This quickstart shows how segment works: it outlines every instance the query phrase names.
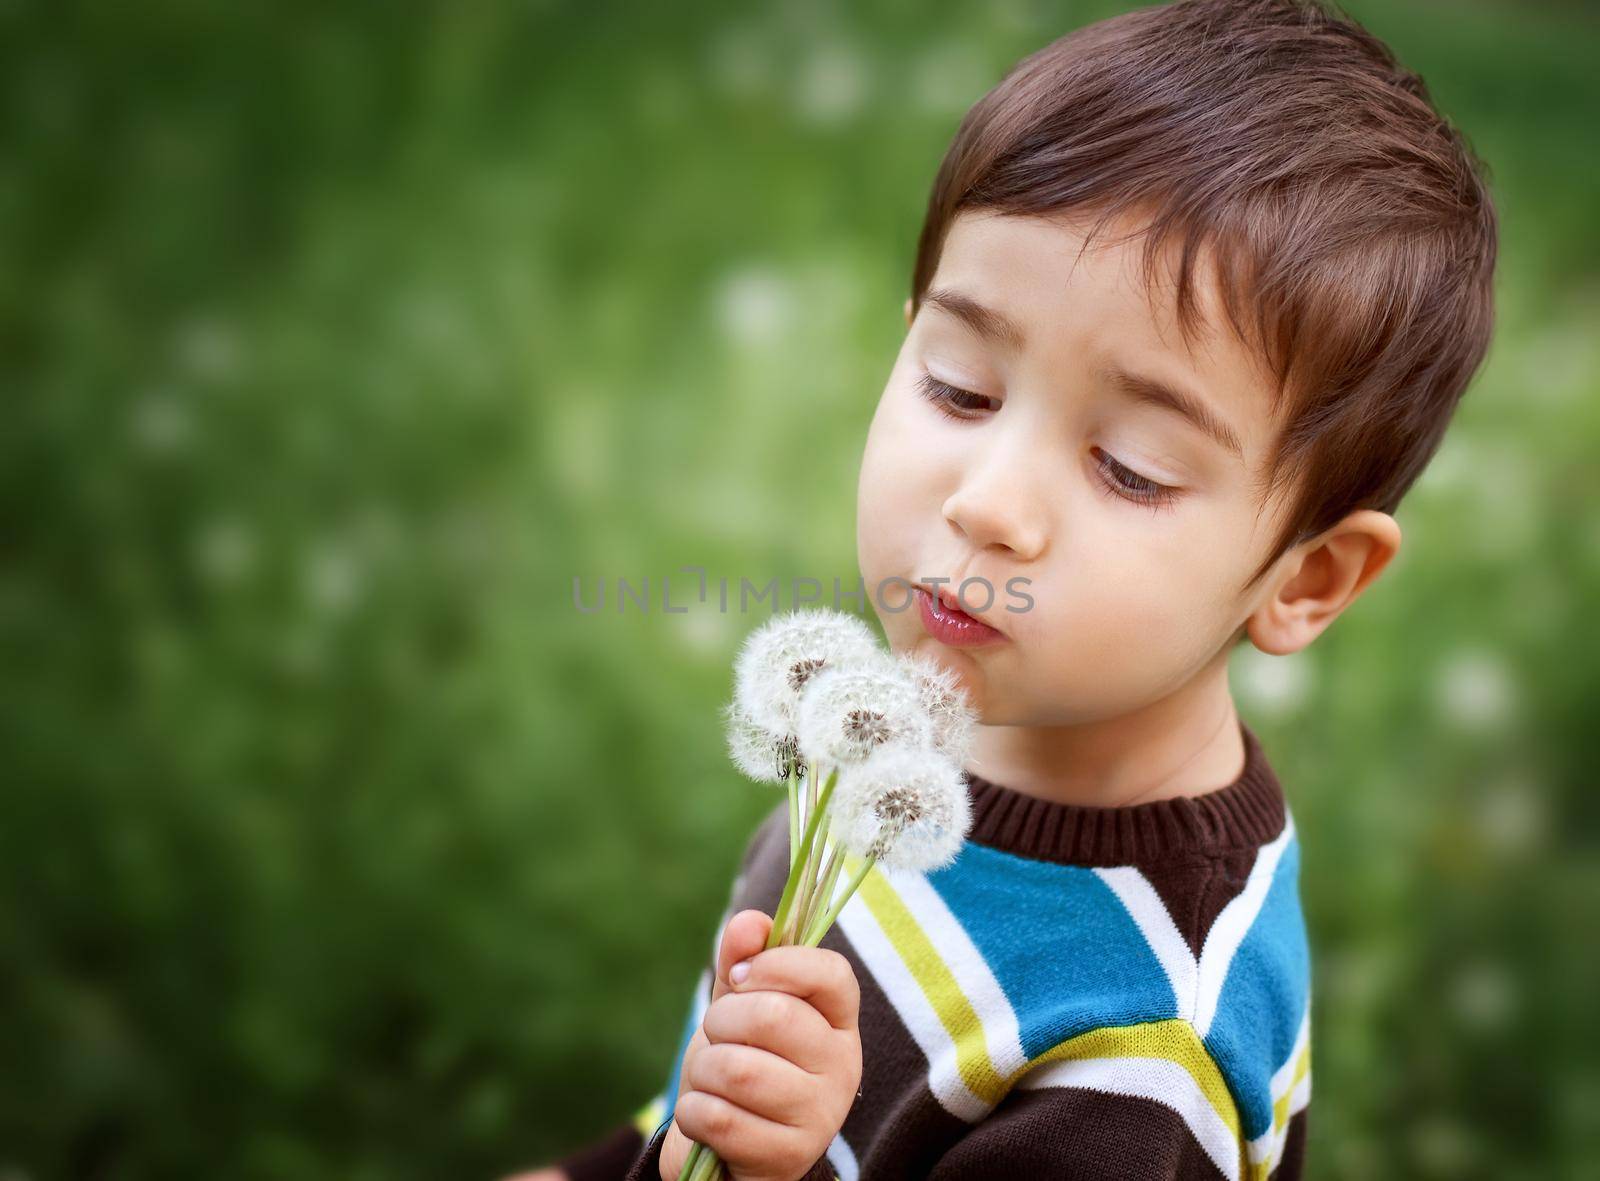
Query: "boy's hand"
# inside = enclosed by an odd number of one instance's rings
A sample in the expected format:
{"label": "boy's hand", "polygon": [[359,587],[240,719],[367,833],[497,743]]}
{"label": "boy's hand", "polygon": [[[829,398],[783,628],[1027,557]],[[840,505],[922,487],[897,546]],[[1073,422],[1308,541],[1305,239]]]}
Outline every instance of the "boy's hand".
{"label": "boy's hand", "polygon": [[[849,962],[836,952],[819,948],[783,947],[764,950],[773,920],[760,911],[746,910],[730,919],[720,944],[716,980],[702,1024],[686,1049],[674,1117],[659,1157],[662,1181],[676,1181],[693,1140],[716,1150],[734,1181],[797,1181],[822,1156],[844,1122],[858,1092],[862,1067],[858,1024],[860,988]],[[735,965],[749,969],[736,980],[730,974]]]}

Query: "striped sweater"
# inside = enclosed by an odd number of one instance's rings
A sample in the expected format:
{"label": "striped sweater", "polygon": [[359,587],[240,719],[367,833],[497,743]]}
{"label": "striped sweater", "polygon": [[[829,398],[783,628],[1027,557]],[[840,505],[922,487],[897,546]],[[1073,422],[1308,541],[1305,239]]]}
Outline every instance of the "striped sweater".
{"label": "striped sweater", "polygon": [[[1299,845],[1291,812],[1255,733],[1241,721],[1247,762],[1235,782],[1206,794],[1112,809],[1060,804],[1030,797],[966,772],[975,823],[955,863],[928,875],[872,871],[822,944],[848,957],[861,985],[862,1088],[840,1133],[805,1181],[1056,1175],[1078,1178],[1295,1179],[1302,1175],[1310,1088],[1309,953],[1298,892]],[[656,1181],[661,1140],[677,1093],[676,1064],[664,1092],[629,1125],[561,1163],[575,1181]],[[748,846],[728,910],[774,910],[788,870],[786,808],[779,807]],[[680,1042],[678,1061],[708,1002],[711,969],[699,981]]]}

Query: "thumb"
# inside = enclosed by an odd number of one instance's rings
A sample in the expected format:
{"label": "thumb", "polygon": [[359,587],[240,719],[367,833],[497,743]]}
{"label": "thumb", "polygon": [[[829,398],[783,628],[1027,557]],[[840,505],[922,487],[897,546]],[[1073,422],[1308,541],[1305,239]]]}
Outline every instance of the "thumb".
{"label": "thumb", "polygon": [[735,964],[752,957],[764,950],[773,924],[773,919],[760,910],[744,910],[731,918],[725,928],[719,948],[716,977],[712,995],[713,1001],[730,990],[729,971]]}

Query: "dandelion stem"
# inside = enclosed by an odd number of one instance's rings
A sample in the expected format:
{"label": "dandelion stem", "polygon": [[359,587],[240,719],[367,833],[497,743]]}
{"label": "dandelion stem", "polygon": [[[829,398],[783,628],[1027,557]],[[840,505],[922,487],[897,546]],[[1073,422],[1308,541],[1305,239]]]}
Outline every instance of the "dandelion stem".
{"label": "dandelion stem", "polygon": [[[696,1145],[703,1149],[696,1163],[694,1170],[689,1176],[687,1181],[708,1181],[721,1176],[721,1160],[714,1151],[702,1145]],[[687,1180],[680,1174],[680,1181]]]}
{"label": "dandelion stem", "polygon": [[835,841],[830,850],[817,887],[811,894],[807,908],[798,928],[801,938],[799,942],[804,942],[804,938],[831,902],[843,865],[840,845]]}
{"label": "dandelion stem", "polygon": [[832,926],[839,914],[875,864],[875,859],[868,858],[850,878],[841,894],[818,920],[812,924],[806,934],[803,946],[815,947]]}
{"label": "dandelion stem", "polygon": [[798,769],[791,764],[791,773],[788,780],[789,824],[789,844],[791,870],[795,863],[798,853],[798,846],[800,834],[800,819],[799,780]]}
{"label": "dandelion stem", "polygon": [[820,794],[817,804],[811,811],[802,840],[800,852],[789,874],[776,912],[766,946],[770,948],[779,946],[791,914],[803,869],[809,858],[811,848],[816,832],[834,788],[839,773],[835,770],[830,775]]}
{"label": "dandelion stem", "polygon": [[821,812],[821,822],[808,850],[804,875],[797,900],[790,916],[790,930],[786,933],[785,943],[795,944],[806,930],[805,924],[815,905],[814,895],[818,884],[819,872],[831,822],[831,816],[824,808]]}
{"label": "dandelion stem", "polygon": [[698,1142],[692,1142],[690,1151],[680,1170],[677,1181],[691,1181],[706,1150],[705,1146]]}

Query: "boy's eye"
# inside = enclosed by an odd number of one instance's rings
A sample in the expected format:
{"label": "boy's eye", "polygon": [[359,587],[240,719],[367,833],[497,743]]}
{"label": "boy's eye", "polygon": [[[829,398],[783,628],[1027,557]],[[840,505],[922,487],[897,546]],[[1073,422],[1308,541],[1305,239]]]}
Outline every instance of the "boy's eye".
{"label": "boy's eye", "polygon": [[[1095,448],[1096,466],[1102,489],[1110,495],[1158,510],[1173,503],[1177,498],[1178,490],[1151,480],[1133,471],[1099,448]],[[989,408],[994,399],[952,386],[925,372],[916,383],[920,392],[946,417],[963,421],[971,420]]]}
{"label": "boy's eye", "polygon": [[916,383],[919,390],[941,413],[953,419],[966,420],[987,409],[994,400],[947,384],[926,373]]}
{"label": "boy's eye", "polygon": [[1170,505],[1176,498],[1178,490],[1148,479],[1133,471],[1099,448],[1095,448],[1097,468],[1102,480],[1102,486],[1112,495],[1157,509]]}

